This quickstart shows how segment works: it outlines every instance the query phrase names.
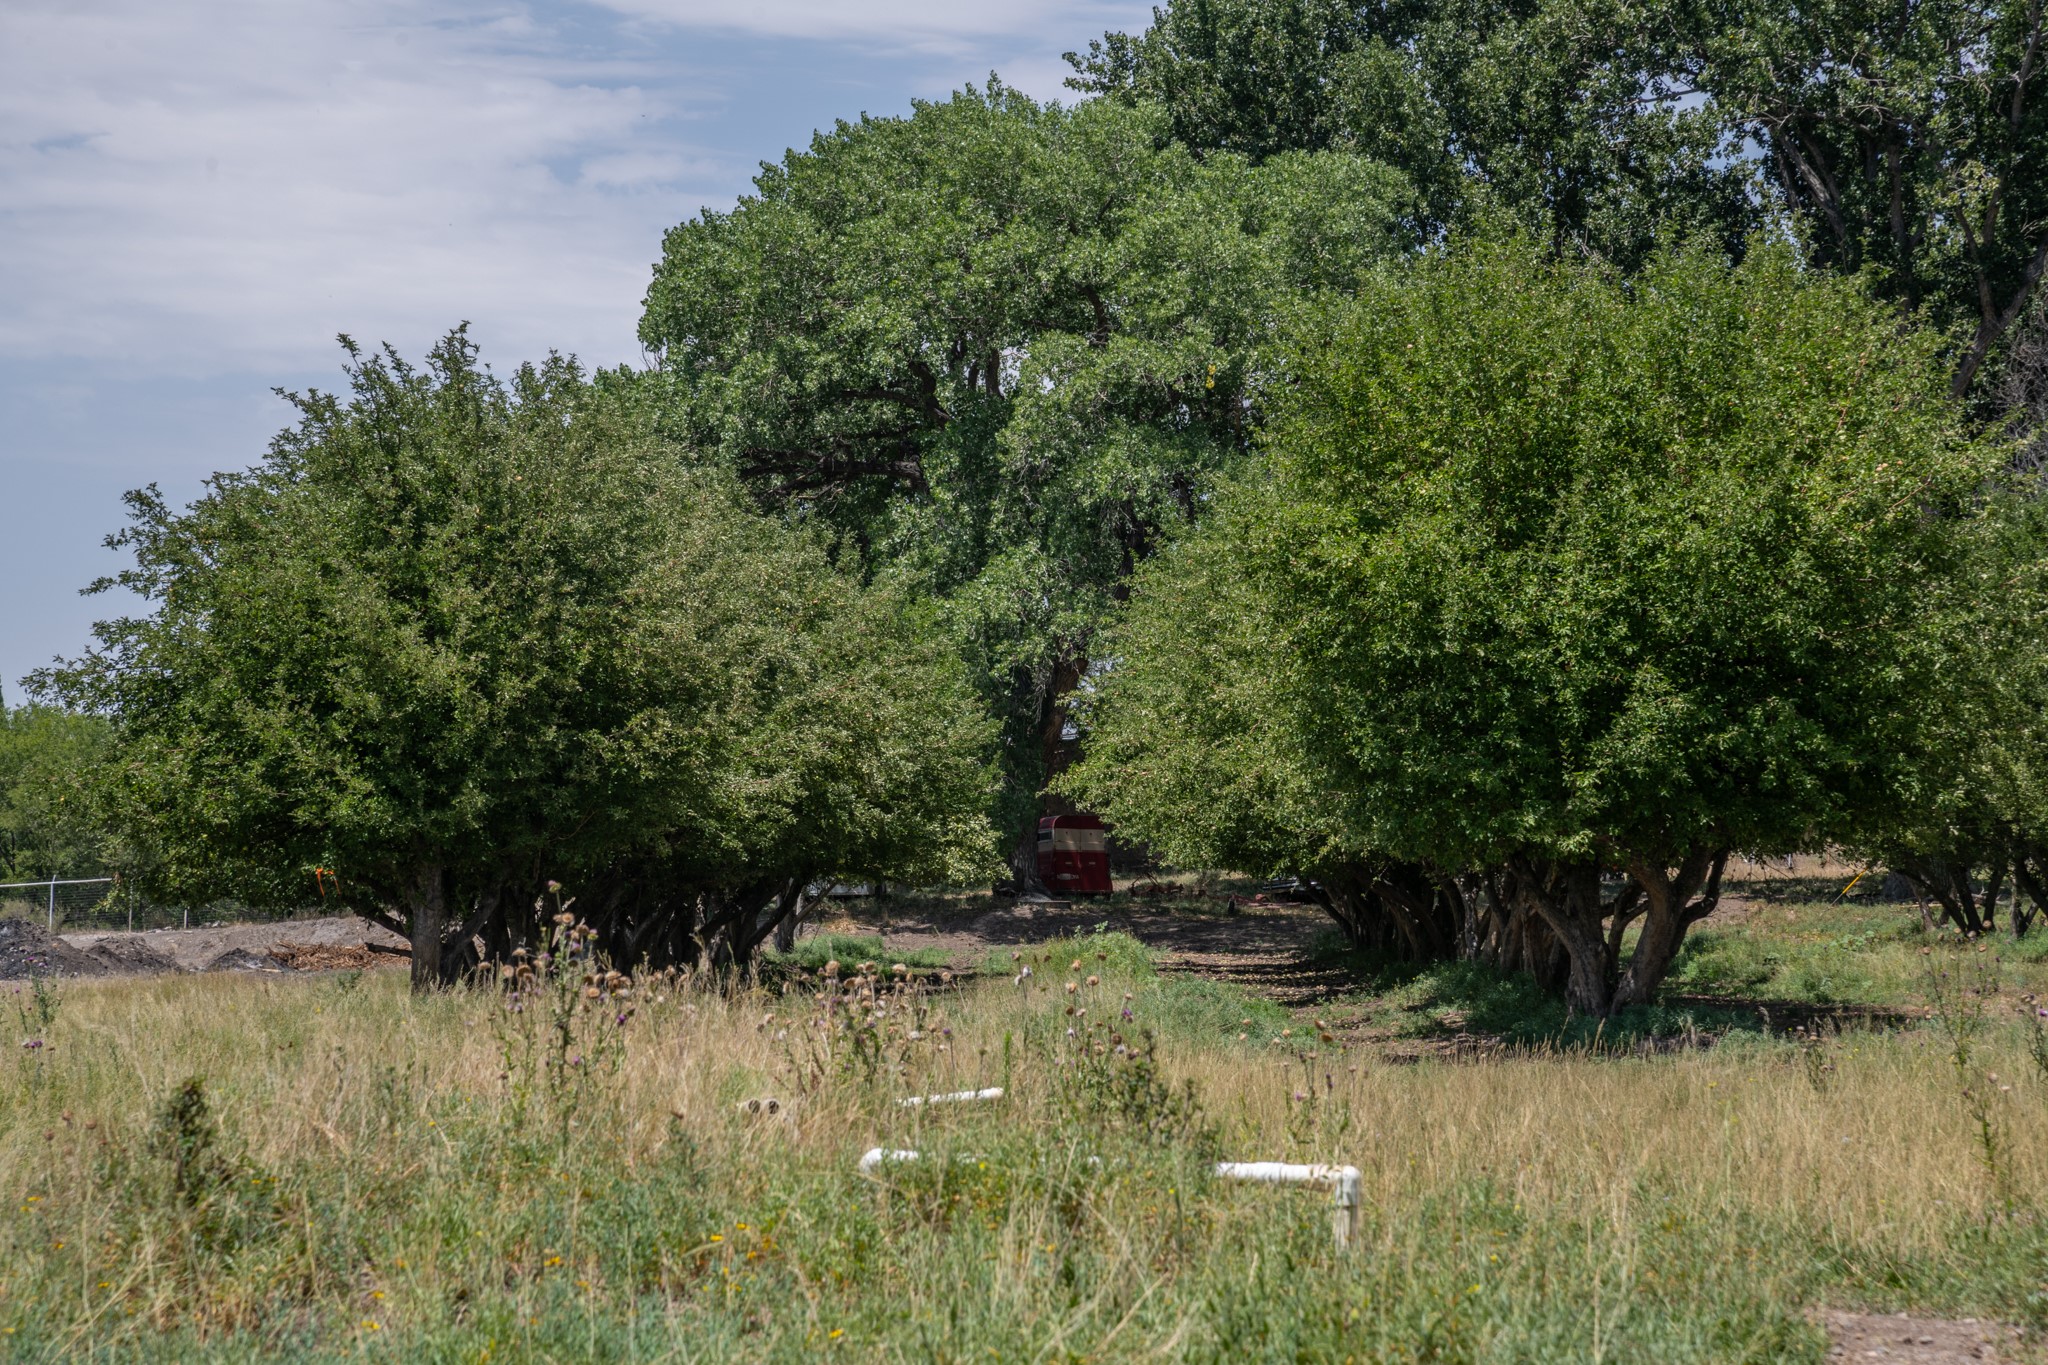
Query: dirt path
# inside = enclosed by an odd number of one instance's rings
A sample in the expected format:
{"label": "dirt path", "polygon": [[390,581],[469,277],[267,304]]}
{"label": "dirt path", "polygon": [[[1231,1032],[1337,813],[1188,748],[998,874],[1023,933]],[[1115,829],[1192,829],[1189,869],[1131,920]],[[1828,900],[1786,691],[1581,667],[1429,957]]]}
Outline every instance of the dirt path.
{"label": "dirt path", "polygon": [[1158,954],[1161,971],[1232,981],[1290,1008],[1307,1008],[1360,987],[1361,981],[1343,968],[1315,961],[1310,948],[1331,925],[1314,907],[1252,904],[1236,913],[1146,907],[1141,903],[1013,902],[984,898],[948,915],[863,912],[822,923],[822,931],[881,936],[888,950],[945,952],[958,969],[975,967],[989,950],[1035,943],[1101,926],[1129,934]]}

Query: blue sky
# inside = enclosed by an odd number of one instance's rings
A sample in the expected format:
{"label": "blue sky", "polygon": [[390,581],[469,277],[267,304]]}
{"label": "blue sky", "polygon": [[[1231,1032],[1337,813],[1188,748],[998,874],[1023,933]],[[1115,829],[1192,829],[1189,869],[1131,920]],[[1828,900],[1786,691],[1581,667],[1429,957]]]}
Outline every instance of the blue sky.
{"label": "blue sky", "polygon": [[114,595],[80,598],[78,588],[121,565],[99,542],[121,524],[121,492],[152,481],[183,502],[210,472],[253,464],[288,414],[271,389],[339,385],[337,332],[415,353],[462,319],[498,369],[556,348],[600,364],[637,363],[638,305],[665,226],[743,195],[756,168],[838,118],[892,113],[996,73],[1041,99],[1061,96],[1062,54],[1110,28],[1141,29],[1151,7],[1125,0],[1013,0],[1001,5],[933,0],[637,0],[525,4],[464,0],[9,0],[0,10],[0,514],[0,683],[15,702],[24,672],[85,646],[91,621],[124,608]]}

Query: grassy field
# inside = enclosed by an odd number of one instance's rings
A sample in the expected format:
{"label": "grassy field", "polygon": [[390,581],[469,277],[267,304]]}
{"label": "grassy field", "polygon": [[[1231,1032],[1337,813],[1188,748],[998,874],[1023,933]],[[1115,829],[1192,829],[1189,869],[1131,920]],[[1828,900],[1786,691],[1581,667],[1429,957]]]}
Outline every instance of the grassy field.
{"label": "grassy field", "polygon": [[[0,1092],[0,1354],[12,1359],[771,1360],[829,1357],[900,1360],[1821,1361],[1827,1342],[1809,1314],[1820,1305],[2047,1323],[2048,1047],[2033,1027],[2036,963],[1919,933],[1910,911],[1773,908],[1704,935],[1682,964],[1683,990],[1901,1003],[1929,1017],[1886,1031],[1724,1032],[1713,1046],[1625,1056],[1628,1039],[1539,1023],[1484,1060],[1391,1065],[1373,1044],[1204,980],[1160,977],[1136,942],[1108,933],[994,954],[987,974],[898,992],[887,960],[862,979],[850,954],[833,984],[807,949],[791,989],[719,996],[673,980],[622,984],[571,970],[415,1002],[395,971],[278,979],[227,974],[79,984],[9,995],[14,1075]],[[1221,1184],[1208,1171],[1216,1158],[1349,1161],[1364,1171],[1363,1237],[1339,1255],[1317,1193]],[[1344,1008],[1406,1012],[1544,1009],[1516,987],[1437,972]],[[1009,1089],[998,1104],[903,1109],[898,1096],[982,1085]],[[926,1154],[864,1178],[855,1162],[876,1145]]]}

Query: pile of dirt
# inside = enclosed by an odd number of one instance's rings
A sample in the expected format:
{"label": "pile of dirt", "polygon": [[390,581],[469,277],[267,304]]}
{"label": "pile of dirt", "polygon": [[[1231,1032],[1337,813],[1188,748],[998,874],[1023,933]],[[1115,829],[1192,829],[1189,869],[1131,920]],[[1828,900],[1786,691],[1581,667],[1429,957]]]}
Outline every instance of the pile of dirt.
{"label": "pile of dirt", "polygon": [[94,943],[84,949],[85,954],[102,964],[106,975],[151,975],[177,972],[182,970],[174,960],[138,937],[110,938]]}
{"label": "pile of dirt", "polygon": [[61,936],[69,948],[101,957],[117,973],[200,972],[215,970],[268,971],[286,969],[313,971],[402,964],[411,951],[405,939],[382,927],[349,915],[306,920],[266,921],[135,932],[87,931]]}
{"label": "pile of dirt", "polygon": [[119,970],[90,952],[65,942],[28,919],[0,918],[0,980],[21,980],[36,976],[63,977],[105,976]]}
{"label": "pile of dirt", "polygon": [[280,973],[288,969],[271,955],[255,952],[245,948],[237,947],[226,950],[207,962],[202,970],[207,972],[234,971]]}

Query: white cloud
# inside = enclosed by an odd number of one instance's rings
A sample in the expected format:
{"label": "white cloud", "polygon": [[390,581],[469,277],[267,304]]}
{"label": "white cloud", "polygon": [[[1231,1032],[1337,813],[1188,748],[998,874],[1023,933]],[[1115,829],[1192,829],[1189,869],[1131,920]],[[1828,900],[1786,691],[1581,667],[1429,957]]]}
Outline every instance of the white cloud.
{"label": "white cloud", "polygon": [[[280,372],[333,366],[336,331],[417,350],[457,320],[472,319],[490,357],[529,357],[553,345],[605,364],[635,357],[634,325],[662,229],[708,205],[729,205],[759,161],[833,116],[901,110],[912,94],[935,96],[995,69],[1039,97],[1059,95],[1058,52],[1114,24],[1143,23],[1147,6],[1127,0],[1021,0],[1005,6],[890,0],[858,5],[806,0],[424,0],[9,0],[0,7],[0,361],[69,356],[121,361],[155,373]],[[747,118],[776,129],[757,142]]]}
{"label": "white cloud", "polygon": [[622,13],[683,27],[713,27],[781,37],[870,41],[893,47],[912,45],[957,49],[989,39],[1053,33],[1064,35],[1075,50],[1109,27],[1143,26],[1149,19],[1150,7],[1125,0],[1011,0],[1007,3],[965,0],[677,0],[597,0]]}
{"label": "white cloud", "polygon": [[698,149],[679,147],[674,70],[656,87],[630,56],[582,57],[528,14],[492,15],[452,1],[437,8],[391,3],[13,3],[0,18],[0,356],[68,354],[130,358],[151,368],[277,366],[330,359],[334,331],[419,343],[464,316],[519,355],[557,344],[613,361],[630,354],[638,302],[662,226],[730,193],[732,171]]}
{"label": "white cloud", "polygon": [[1020,0],[1001,8],[902,0],[843,5],[787,0],[0,0],[0,491],[15,522],[14,569],[0,623],[0,679],[84,646],[88,622],[124,604],[74,596],[77,587],[116,566],[98,539],[121,520],[118,490],[157,479],[174,498],[191,497],[208,471],[246,466],[289,415],[268,386],[337,382],[336,331],[416,353],[461,318],[497,366],[559,347],[601,364],[633,359],[639,305],[663,229],[706,206],[729,206],[761,161],[839,116],[895,112],[997,71],[1038,98],[1061,95],[1059,54],[1107,28],[1143,26],[1148,0]]}

